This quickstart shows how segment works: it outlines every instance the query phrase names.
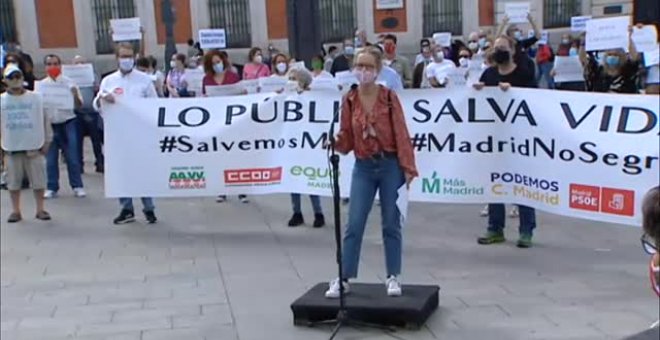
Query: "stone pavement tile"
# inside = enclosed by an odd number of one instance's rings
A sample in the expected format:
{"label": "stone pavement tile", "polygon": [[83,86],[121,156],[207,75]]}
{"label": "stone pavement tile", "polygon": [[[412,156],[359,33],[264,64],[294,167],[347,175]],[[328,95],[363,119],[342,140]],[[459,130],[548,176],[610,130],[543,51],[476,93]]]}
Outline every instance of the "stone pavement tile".
{"label": "stone pavement tile", "polygon": [[107,334],[99,335],[101,334],[86,336],[77,336],[73,339],[78,340],[142,340],[143,332],[139,331],[134,332],[112,333]]}
{"label": "stone pavement tile", "polygon": [[20,319],[6,319],[3,317],[4,320],[0,321],[0,331],[7,332],[12,331],[16,329]]}
{"label": "stone pavement tile", "polygon": [[143,332],[141,340],[208,340],[206,339],[231,340],[238,339],[234,330],[230,327],[224,327],[216,325],[203,329],[186,328],[165,330],[151,330]]}
{"label": "stone pavement tile", "polygon": [[173,319],[173,329],[184,328],[203,329],[214,326],[221,325],[231,327],[233,324],[230,312],[228,311],[225,313],[218,313],[202,315],[174,316]]}
{"label": "stone pavement tile", "polygon": [[179,306],[161,307],[157,309],[141,309],[117,311],[112,314],[112,322],[117,323],[121,323],[137,321],[141,321],[160,320],[164,318],[182,316],[199,316],[201,307],[197,306],[185,305],[187,306]]}
{"label": "stone pavement tile", "polygon": [[463,329],[469,329],[476,325],[487,326],[497,321],[509,319],[509,317],[506,312],[500,307],[496,305],[492,306],[479,306],[456,310],[448,310],[446,311],[448,319],[456,324]]}
{"label": "stone pavement tile", "polygon": [[135,288],[131,289],[126,288],[110,289],[90,295],[90,303],[94,304],[103,303],[137,302],[138,301],[156,299],[171,298],[172,292],[170,288],[166,287],[162,288],[146,286],[139,289]]}
{"label": "stone pavement tile", "polygon": [[29,330],[39,330],[43,331],[46,330],[51,331],[54,333],[59,333],[74,334],[78,325],[76,320],[66,319],[68,320],[49,318],[45,318],[27,317],[21,319],[16,329],[18,332]]}
{"label": "stone pavement tile", "polygon": [[171,318],[164,318],[138,321],[116,322],[108,323],[88,324],[80,325],[77,334],[79,336],[104,336],[110,334],[134,332],[147,330],[168,329],[172,328]]}
{"label": "stone pavement tile", "polygon": [[34,305],[27,303],[22,304],[18,305],[7,305],[4,300],[0,300],[1,303],[0,308],[0,315],[3,321],[9,319],[19,319],[25,317],[52,317],[56,310],[56,305]]}
{"label": "stone pavement tile", "polygon": [[19,340],[70,340],[74,338],[74,333],[62,330],[57,330],[47,329],[43,330],[39,329],[40,330],[20,330],[16,331],[4,332],[4,331],[0,333],[0,339]]}

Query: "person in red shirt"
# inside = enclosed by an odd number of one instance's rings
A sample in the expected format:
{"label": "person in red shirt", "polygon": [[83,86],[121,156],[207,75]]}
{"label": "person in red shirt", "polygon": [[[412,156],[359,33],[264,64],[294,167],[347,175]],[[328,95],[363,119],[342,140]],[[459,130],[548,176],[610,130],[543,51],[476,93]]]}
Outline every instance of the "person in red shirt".
{"label": "person in red shirt", "polygon": [[356,159],[352,177],[348,223],[343,240],[343,283],[338,279],[332,281],[328,290],[324,295],[328,298],[339,298],[340,284],[348,291],[348,279],[357,277],[361,245],[368,216],[374,201],[376,192],[379,192],[381,203],[382,226],[387,274],[386,287],[388,296],[401,296],[401,285],[397,277],[401,272],[402,243],[400,213],[397,207],[398,189],[405,185],[409,186],[413,179],[418,176],[414,153],[401,104],[396,93],[383,86],[376,84],[376,79],[383,66],[383,56],[379,49],[374,47],[367,47],[357,53],[353,71],[360,84],[344,97],[341,111],[340,130],[336,138],[335,148],[343,155],[353,151]]}
{"label": "person in red shirt", "polygon": [[541,84],[540,83],[542,77],[545,77],[548,89],[555,89],[554,78],[549,74],[553,68],[554,64],[554,53],[552,49],[547,42],[539,43],[539,44],[536,56],[536,62],[538,66],[537,79],[537,83]]}
{"label": "person in red shirt", "polygon": [[206,96],[206,86],[228,85],[238,83],[240,79],[239,75],[231,70],[231,66],[226,57],[217,50],[213,50],[206,53],[204,57],[203,63],[205,75],[202,82],[202,93]]}

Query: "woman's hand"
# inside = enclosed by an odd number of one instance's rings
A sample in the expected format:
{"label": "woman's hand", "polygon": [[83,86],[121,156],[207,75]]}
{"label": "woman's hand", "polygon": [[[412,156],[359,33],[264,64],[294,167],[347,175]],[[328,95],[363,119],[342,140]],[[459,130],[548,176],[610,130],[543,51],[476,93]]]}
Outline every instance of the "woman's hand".
{"label": "woman's hand", "polygon": [[477,90],[482,90],[484,87],[486,85],[482,82],[478,82],[473,84],[473,88]]}
{"label": "woman's hand", "polygon": [[406,172],[405,177],[406,185],[407,189],[410,189],[410,186],[415,177],[414,175],[407,173]]}
{"label": "woman's hand", "polygon": [[506,82],[500,82],[499,85],[499,87],[501,90],[506,92],[507,91],[511,88],[511,84]]}

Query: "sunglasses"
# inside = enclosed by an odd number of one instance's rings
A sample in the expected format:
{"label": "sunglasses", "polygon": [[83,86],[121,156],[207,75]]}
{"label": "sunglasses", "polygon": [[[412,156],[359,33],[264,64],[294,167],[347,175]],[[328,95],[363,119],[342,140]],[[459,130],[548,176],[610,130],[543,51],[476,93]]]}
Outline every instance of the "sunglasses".
{"label": "sunglasses", "polygon": [[649,255],[653,255],[657,253],[657,247],[651,239],[651,237],[646,234],[643,234],[641,238],[641,242],[643,250]]}

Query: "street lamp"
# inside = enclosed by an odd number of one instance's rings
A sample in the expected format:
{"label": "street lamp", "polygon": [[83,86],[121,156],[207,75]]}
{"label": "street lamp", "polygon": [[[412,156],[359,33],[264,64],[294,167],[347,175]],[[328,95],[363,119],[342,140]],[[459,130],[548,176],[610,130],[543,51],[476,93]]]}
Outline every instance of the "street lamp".
{"label": "street lamp", "polygon": [[176,52],[176,48],[174,38],[174,23],[176,22],[175,11],[172,5],[172,0],[162,0],[161,5],[161,19],[165,26],[166,37],[165,48],[165,57],[164,62],[166,70],[166,74],[170,70],[170,66],[169,61]]}

